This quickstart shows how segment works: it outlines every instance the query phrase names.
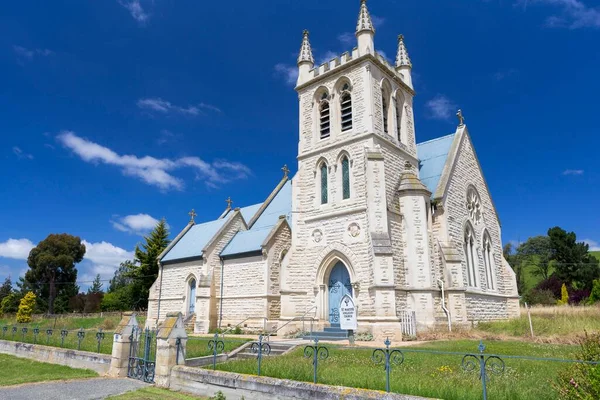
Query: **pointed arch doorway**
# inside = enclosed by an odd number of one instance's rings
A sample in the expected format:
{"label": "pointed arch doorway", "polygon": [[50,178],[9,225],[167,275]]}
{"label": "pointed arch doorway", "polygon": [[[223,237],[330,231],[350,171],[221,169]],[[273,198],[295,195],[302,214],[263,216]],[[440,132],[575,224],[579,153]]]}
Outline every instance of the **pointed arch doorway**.
{"label": "pointed arch doorway", "polygon": [[340,327],[339,310],[339,306],[342,298],[346,295],[353,297],[352,287],[349,272],[343,262],[338,261],[331,270],[328,280],[328,298],[329,320],[331,327]]}

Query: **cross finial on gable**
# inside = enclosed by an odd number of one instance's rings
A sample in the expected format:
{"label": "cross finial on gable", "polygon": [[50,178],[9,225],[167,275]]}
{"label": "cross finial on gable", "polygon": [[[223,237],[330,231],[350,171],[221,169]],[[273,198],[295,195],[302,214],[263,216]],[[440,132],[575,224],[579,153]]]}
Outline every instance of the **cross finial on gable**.
{"label": "cross finial on gable", "polygon": [[194,219],[197,215],[194,210],[193,208],[188,214],[191,218],[190,222],[194,223],[195,222]]}
{"label": "cross finial on gable", "polygon": [[459,127],[461,127],[465,125],[465,119],[464,117],[461,109],[459,109],[456,115],[459,121]]}
{"label": "cross finial on gable", "polygon": [[233,202],[229,196],[227,200],[226,199],[227,207],[227,208],[231,209],[231,205]]}
{"label": "cross finial on gable", "polygon": [[288,167],[287,168],[287,164],[285,164],[282,169],[282,170],[284,173],[284,178],[287,178],[290,171]]}

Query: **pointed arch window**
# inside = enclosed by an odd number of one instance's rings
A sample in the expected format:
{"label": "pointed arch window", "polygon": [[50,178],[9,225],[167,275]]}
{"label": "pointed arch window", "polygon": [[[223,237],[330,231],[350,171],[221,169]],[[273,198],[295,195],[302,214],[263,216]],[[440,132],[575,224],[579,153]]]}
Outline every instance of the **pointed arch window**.
{"label": "pointed arch window", "polygon": [[343,199],[349,199],[350,197],[350,180],[349,161],[347,156],[342,157],[342,179]]}
{"label": "pointed arch window", "polygon": [[468,286],[473,287],[477,286],[475,260],[475,248],[474,250],[475,241],[474,232],[470,224],[465,228],[464,238],[464,242],[463,246],[464,252],[466,258],[467,270],[467,282]]}
{"label": "pointed arch window", "polygon": [[319,122],[320,134],[321,140],[330,136],[330,105],[328,99],[328,93],[323,93],[320,103],[319,108]]}
{"label": "pointed arch window", "polygon": [[397,124],[396,128],[397,132],[396,131],[398,141],[403,144],[402,135],[402,123],[404,104],[404,97],[401,91],[399,90],[398,89],[396,96],[396,114]]}
{"label": "pointed arch window", "polygon": [[383,129],[386,134],[388,133],[388,113],[389,109],[388,106],[388,102],[386,92],[383,88],[381,93],[382,97],[382,103],[383,123]]}
{"label": "pointed arch window", "polygon": [[495,275],[492,251],[491,239],[488,233],[486,232],[483,239],[483,255],[486,277],[487,287],[491,290],[495,290]]}
{"label": "pointed arch window", "polygon": [[348,83],[345,83],[342,88],[342,92],[340,97],[341,107],[341,132],[347,131],[352,129],[352,99],[350,91],[350,87]]}
{"label": "pointed arch window", "polygon": [[324,162],[321,165],[320,170],[320,174],[321,196],[321,204],[327,204],[328,202],[328,170],[327,166]]}

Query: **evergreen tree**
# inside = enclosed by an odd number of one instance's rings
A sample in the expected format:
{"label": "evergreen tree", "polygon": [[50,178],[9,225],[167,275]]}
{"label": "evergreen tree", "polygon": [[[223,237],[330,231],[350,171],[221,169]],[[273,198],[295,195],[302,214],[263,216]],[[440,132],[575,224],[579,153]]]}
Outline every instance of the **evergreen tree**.
{"label": "evergreen tree", "polygon": [[75,283],[77,278],[77,270],[74,265],[81,262],[86,250],[79,237],[66,234],[51,234],[30,251],[27,262],[30,268],[26,273],[20,290],[31,290],[38,298],[42,297],[47,300],[47,313],[52,314],[58,311],[67,311],[69,298],[77,294],[79,289]]}
{"label": "evergreen tree", "polygon": [[32,292],[28,292],[20,301],[17,314],[17,319],[16,317],[18,323],[29,323],[32,321],[32,317],[36,303],[36,295]]}
{"label": "evergreen tree", "polygon": [[591,289],[593,285],[593,280],[600,278],[600,267],[597,259],[589,253],[589,245],[583,242],[576,242],[576,233],[566,231],[559,227],[550,228],[548,233],[552,255],[552,259],[555,260],[554,266],[556,276],[563,282],[568,284],[577,289]]}
{"label": "evergreen tree", "polygon": [[103,285],[101,282],[99,273],[97,274],[92,284],[88,289],[88,294],[94,294],[103,293],[102,287]]}
{"label": "evergreen tree", "polygon": [[0,304],[2,300],[3,299],[9,295],[13,292],[12,286],[12,282],[10,278],[11,277],[7,277],[4,282],[0,287]]}
{"label": "evergreen tree", "polygon": [[158,276],[158,257],[171,242],[168,238],[169,234],[166,222],[163,218],[156,226],[148,236],[144,237],[145,243],[141,247],[136,245],[135,254],[135,264],[130,268],[128,276],[134,280],[131,286],[132,292],[133,309],[146,309],[148,303],[149,289]]}
{"label": "evergreen tree", "polygon": [[133,261],[128,260],[121,263],[118,269],[115,271],[113,279],[110,280],[108,289],[106,293],[111,293],[128,286],[132,284],[133,280],[130,276],[130,271],[134,269],[135,265]]}

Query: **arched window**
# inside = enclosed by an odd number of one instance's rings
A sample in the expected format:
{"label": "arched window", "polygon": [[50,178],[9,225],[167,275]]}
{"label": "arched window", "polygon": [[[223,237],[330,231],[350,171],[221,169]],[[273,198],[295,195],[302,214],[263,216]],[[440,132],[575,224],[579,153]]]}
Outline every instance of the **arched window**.
{"label": "arched window", "polygon": [[466,258],[467,270],[467,282],[468,286],[473,287],[477,286],[475,256],[475,251],[474,247],[475,243],[474,231],[470,224],[465,228],[464,238],[464,242],[463,246],[464,252]]}
{"label": "arched window", "polygon": [[326,138],[330,136],[330,105],[328,99],[328,95],[325,91],[322,96],[320,101],[319,108],[320,126],[319,124],[320,131],[320,135],[321,139]]}
{"label": "arched window", "polygon": [[349,165],[349,161],[347,156],[342,157],[342,177],[343,195],[343,199],[349,199],[350,197],[350,178]]}
{"label": "arched window", "polygon": [[342,88],[342,91],[340,96],[341,112],[341,132],[347,131],[352,129],[352,101],[349,84],[345,83]]}
{"label": "arched window", "polygon": [[482,214],[482,210],[480,197],[478,193],[474,187],[470,186],[467,192],[467,199],[466,204],[467,210],[469,214],[469,218],[477,225],[481,222]]}
{"label": "arched window", "polygon": [[495,275],[493,259],[492,252],[491,239],[488,233],[486,231],[483,238],[483,255],[486,277],[487,287],[491,290],[495,290]]}
{"label": "arched window", "polygon": [[328,202],[328,170],[327,166],[324,162],[321,164],[320,171],[321,195],[321,204],[327,204]]}
{"label": "arched window", "polygon": [[396,110],[397,128],[396,126],[397,134],[397,138],[400,143],[403,143],[402,134],[402,121],[404,105],[404,97],[403,93],[399,90],[398,89],[396,96]]}
{"label": "arched window", "polygon": [[383,123],[383,129],[386,134],[388,133],[388,112],[389,110],[387,96],[385,89],[382,89],[381,93],[382,97],[382,103]]}

